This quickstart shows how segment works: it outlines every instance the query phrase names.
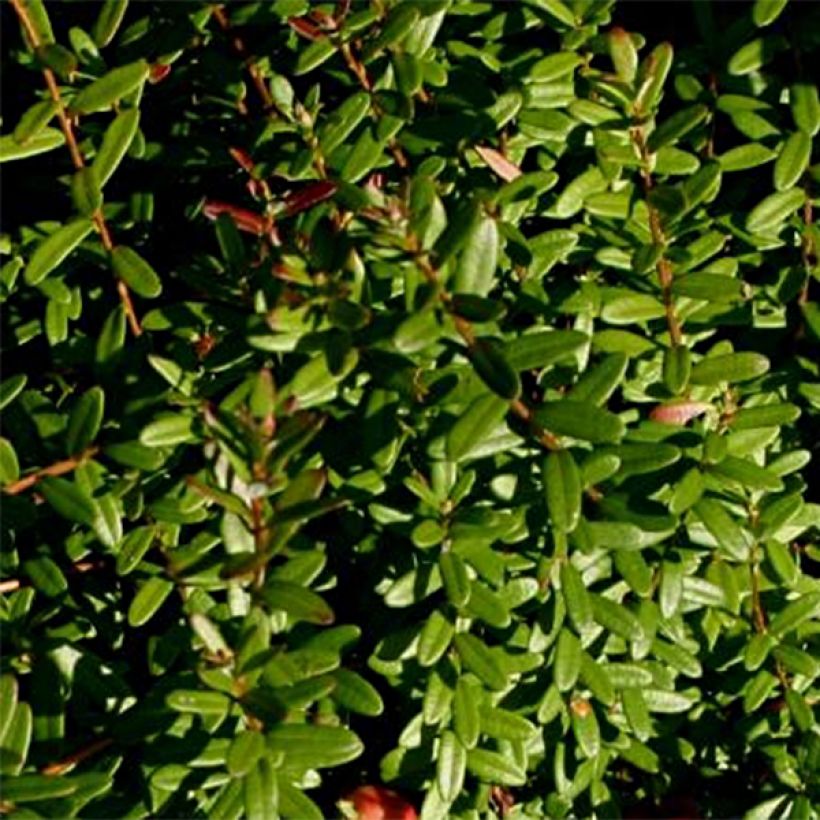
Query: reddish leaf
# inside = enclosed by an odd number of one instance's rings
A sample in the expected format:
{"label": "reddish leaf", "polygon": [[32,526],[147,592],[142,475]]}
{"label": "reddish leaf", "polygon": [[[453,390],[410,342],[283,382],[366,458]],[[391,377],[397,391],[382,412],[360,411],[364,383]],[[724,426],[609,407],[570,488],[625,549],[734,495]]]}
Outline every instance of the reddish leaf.
{"label": "reddish leaf", "polygon": [[357,813],[357,820],[415,820],[418,816],[414,807],[397,793],[391,790],[378,786],[367,785],[358,788],[346,798],[352,803]]}
{"label": "reddish leaf", "polygon": [[502,179],[509,182],[521,176],[522,171],[499,152],[492,148],[480,146],[476,146],[475,149],[487,165]]}
{"label": "reddish leaf", "polygon": [[228,149],[231,156],[240,166],[244,170],[250,174],[254,169],[255,165],[249,153],[241,148],[232,147]]}
{"label": "reddish leaf", "polygon": [[303,18],[297,17],[290,17],[287,23],[300,35],[310,40],[317,40],[325,36],[323,33],[316,25]]}
{"label": "reddish leaf", "polygon": [[317,182],[289,195],[284,201],[286,214],[291,216],[307,209],[329,198],[335,193],[338,188],[337,184],[327,180]]}
{"label": "reddish leaf", "polygon": [[711,407],[709,403],[687,400],[682,400],[658,405],[651,411],[650,418],[654,421],[665,424],[685,425],[692,419],[708,411]]}
{"label": "reddish leaf", "polygon": [[251,233],[259,236],[270,234],[273,228],[272,220],[268,217],[263,216],[246,209],[227,203],[212,200],[208,200],[203,207],[203,213],[209,220],[216,220],[220,214],[224,213],[231,216],[239,230]]}
{"label": "reddish leaf", "polygon": [[166,78],[171,73],[171,66],[166,64],[153,64],[150,69],[148,78],[150,83],[157,84]]}

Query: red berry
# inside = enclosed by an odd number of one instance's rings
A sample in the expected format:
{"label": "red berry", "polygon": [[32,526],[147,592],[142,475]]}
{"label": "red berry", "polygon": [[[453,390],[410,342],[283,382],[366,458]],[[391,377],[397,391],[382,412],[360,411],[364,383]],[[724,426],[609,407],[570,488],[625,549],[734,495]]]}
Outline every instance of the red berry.
{"label": "red berry", "polygon": [[417,820],[418,815],[414,807],[394,791],[378,786],[369,785],[360,787],[350,794],[348,798],[352,803],[357,813],[358,820]]}

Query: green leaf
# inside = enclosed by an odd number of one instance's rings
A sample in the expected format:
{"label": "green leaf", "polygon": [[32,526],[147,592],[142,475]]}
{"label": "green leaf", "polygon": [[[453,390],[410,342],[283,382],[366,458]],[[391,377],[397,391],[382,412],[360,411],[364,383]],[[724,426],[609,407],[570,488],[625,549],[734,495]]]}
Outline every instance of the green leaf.
{"label": "green leaf", "polygon": [[493,395],[481,396],[474,400],[453,426],[447,436],[446,442],[447,456],[449,460],[457,462],[462,460],[469,456],[470,452],[479,445],[499,426],[507,414],[509,407],[507,401]]}
{"label": "green leaf", "polygon": [[703,475],[697,467],[693,467],[685,473],[676,486],[669,506],[670,510],[673,514],[680,515],[695,504],[700,498],[704,489]]}
{"label": "green leaf", "polygon": [[89,217],[96,213],[102,204],[102,193],[94,172],[93,167],[84,167],[75,172],[72,178],[71,189],[72,200],[76,209],[84,216]]}
{"label": "green leaf", "polygon": [[527,73],[527,80],[541,83],[549,83],[574,71],[582,62],[581,56],[571,51],[560,51],[541,58],[530,67]]}
{"label": "green leaf", "polygon": [[716,158],[724,172],[734,172],[757,167],[772,160],[777,156],[775,152],[759,143],[753,142],[731,148]]}
{"label": "green leaf", "polygon": [[338,385],[355,367],[358,361],[358,352],[352,348],[345,355],[338,368],[331,369],[325,356],[317,356],[297,371],[292,380],[282,388],[277,399],[280,407],[290,400],[294,402],[298,408],[303,409],[330,401],[336,396]]}
{"label": "green leaf", "polygon": [[23,804],[38,801],[46,801],[71,795],[77,790],[78,786],[72,778],[62,777],[50,777],[40,774],[23,774],[13,778],[5,779],[3,793],[4,799],[13,804]]}
{"label": "green leaf", "polygon": [[581,644],[577,637],[567,629],[562,629],[558,637],[553,671],[555,683],[560,692],[570,691],[576,684],[581,669]]}
{"label": "green leaf", "polygon": [[770,366],[769,361],[766,357],[758,353],[747,352],[711,356],[703,359],[692,368],[691,379],[692,384],[713,385],[727,382],[732,383],[747,381],[758,377],[768,372]]}
{"label": "green leaf", "polygon": [[437,754],[436,773],[436,783],[442,798],[448,803],[454,802],[461,792],[464,782],[467,760],[467,751],[453,732],[447,731],[442,733]]}
{"label": "green leaf", "polygon": [[360,91],[353,94],[344,101],[332,112],[319,130],[318,134],[320,147],[325,155],[329,154],[346,140],[367,114],[370,108],[371,100],[368,94]]}
{"label": "green leaf", "polygon": [[586,699],[576,698],[570,704],[570,711],[574,736],[583,755],[589,758],[594,758],[599,754],[601,741],[599,725],[593,708]]}
{"label": "green leaf", "polygon": [[570,620],[578,632],[582,634],[593,622],[592,604],[589,593],[578,570],[568,560],[561,563],[560,576],[562,595]]}
{"label": "green leaf", "polygon": [[47,556],[40,556],[23,562],[23,569],[31,580],[32,584],[37,591],[48,597],[60,597],[68,588],[68,582],[57,564]]}
{"label": "green leaf", "polygon": [[792,115],[797,128],[804,132],[813,136],[820,130],[820,101],[818,97],[818,90],[816,85],[804,82],[792,85],[789,92]]}
{"label": "green leaf", "polygon": [[194,420],[188,416],[180,415],[168,415],[159,418],[153,422],[149,423],[140,433],[139,440],[142,445],[152,448],[174,446],[195,441],[196,437],[193,431]]}
{"label": "green leaf", "polygon": [[[0,749],[0,770],[5,775],[18,775],[25,764],[27,759],[33,731],[33,721],[32,710],[28,703],[21,702],[17,704],[12,720],[5,728]],[[4,795],[6,786],[8,781],[4,781]]]}
{"label": "green leaf", "polygon": [[115,68],[80,91],[71,101],[69,107],[70,112],[74,114],[86,114],[108,109],[123,97],[143,83],[149,74],[149,65],[145,60],[141,59],[131,63]]}
{"label": "green leaf", "polygon": [[79,454],[95,441],[101,425],[104,413],[104,393],[100,387],[92,387],[81,396],[74,406],[69,417],[66,433],[66,450],[69,455]]}
{"label": "green leaf", "polygon": [[548,512],[553,526],[561,532],[570,533],[576,528],[580,517],[581,507],[581,478],[576,464],[570,450],[559,450],[549,454],[544,462],[543,474]]}
{"label": "green leaf", "polygon": [[568,400],[546,402],[536,409],[534,413],[536,420],[550,432],[596,443],[615,442],[624,435],[624,425],[619,417],[588,402]]}
{"label": "green leaf", "polygon": [[8,484],[18,480],[20,471],[19,464],[16,452],[13,446],[7,439],[0,437],[0,484]]}
{"label": "green leaf", "polygon": [[460,607],[466,605],[469,600],[472,588],[466,566],[462,558],[451,551],[445,551],[440,554],[439,563],[443,585],[448,599],[453,606]]}
{"label": "green leaf", "polygon": [[166,704],[173,710],[185,713],[208,715],[220,715],[225,713],[231,705],[231,700],[227,695],[220,692],[190,689],[177,689],[169,693],[166,697]]}
{"label": "green leaf", "polygon": [[373,685],[363,677],[355,672],[341,667],[332,674],[336,685],[332,693],[332,698],[345,708],[355,713],[377,718],[384,710],[384,705],[381,697]]}
{"label": "green leaf", "polygon": [[264,736],[258,731],[243,731],[233,739],[229,748],[226,759],[227,768],[232,777],[241,777],[247,774],[256,764],[258,760],[265,752]]}
{"label": "green leaf", "polygon": [[752,9],[752,19],[756,26],[761,27],[769,25],[778,18],[787,5],[788,0],[755,0]]}
{"label": "green leaf", "polygon": [[609,52],[618,77],[626,83],[631,83],[636,76],[638,64],[638,54],[630,34],[622,28],[616,27],[609,32],[608,38]]}
{"label": "green leaf", "polygon": [[483,733],[489,736],[500,740],[519,741],[531,741],[537,732],[535,726],[522,716],[503,709],[487,705],[481,712],[481,728]]}
{"label": "green leaf", "polygon": [[572,180],[564,189],[558,197],[551,211],[555,219],[566,219],[574,216],[582,210],[584,203],[589,196],[606,190],[607,182],[598,166],[593,166]]}
{"label": "green leaf", "polygon": [[335,618],[334,613],[321,596],[310,590],[298,584],[274,579],[269,579],[260,592],[260,596],[271,609],[284,611],[295,620],[327,625],[333,623]]}
{"label": "green leaf", "polygon": [[820,592],[808,592],[788,604],[771,619],[768,629],[771,634],[779,638],[793,631],[805,621],[816,618],[820,615]]}
{"label": "green leaf", "polygon": [[490,689],[499,690],[504,689],[507,684],[507,677],[499,663],[484,642],[475,636],[468,633],[461,633],[454,636],[454,643],[457,651],[466,667],[484,682]]}
{"label": "green leaf", "polygon": [[299,769],[325,768],[341,765],[359,757],[364,749],[362,742],[354,733],[344,727],[332,726],[289,724],[282,723],[273,727],[267,734],[267,744],[272,751],[285,753],[288,767]]}
{"label": "green leaf", "polygon": [[765,66],[778,52],[789,49],[789,43],[783,35],[770,34],[755,39],[747,43],[735,52],[728,61],[728,70],[730,74],[738,76],[745,76]]}
{"label": "green leaf", "polygon": [[773,193],[766,197],[751,210],[746,219],[746,228],[751,234],[768,232],[777,227],[802,205],[805,199],[805,194],[800,188],[793,188]]}
{"label": "green leaf", "polygon": [[162,291],[162,285],[159,277],[150,265],[138,254],[131,248],[124,246],[116,246],[111,253],[111,262],[115,275],[126,283],[135,293],[146,298],[156,298]]}
{"label": "green leaf", "polygon": [[527,779],[526,773],[513,761],[501,754],[483,749],[476,748],[467,751],[466,767],[469,772],[480,780],[487,783],[509,786],[523,786]]}
{"label": "green leaf", "polygon": [[694,506],[694,512],[717,542],[719,546],[735,560],[742,561],[747,559],[750,545],[749,538],[746,533],[719,502],[710,498],[701,498]]}
{"label": "green leaf", "polygon": [[617,352],[608,355],[597,365],[586,372],[570,391],[568,396],[571,400],[589,402],[598,405],[604,404],[622,382],[628,365],[628,356],[622,352]]}
{"label": "green leaf", "polygon": [[466,749],[474,748],[478,741],[480,734],[480,707],[478,691],[478,685],[471,682],[469,678],[461,677],[457,681],[452,703],[453,719],[453,725],[456,736]]}
{"label": "green leaf", "polygon": [[[36,41],[43,43],[54,43],[54,36],[51,24],[46,8],[44,0],[23,0],[22,6],[26,11],[27,17],[36,35]],[[26,30],[27,39],[29,39],[29,34]]]}
{"label": "green leaf", "polygon": [[785,191],[798,183],[809,164],[812,148],[812,138],[803,131],[796,131],[787,138],[781,149],[774,166],[774,184],[777,191]]}
{"label": "green leaf", "polygon": [[521,384],[517,374],[512,368],[506,359],[501,344],[493,339],[478,339],[470,349],[471,360],[476,372],[489,388],[504,399],[512,400],[517,398],[521,391]]}
{"label": "green leaf", "polygon": [[729,423],[733,430],[742,430],[787,425],[796,420],[801,414],[800,408],[793,404],[787,403],[772,404],[752,407],[744,407],[736,411],[731,418]]}
{"label": "green leaf", "polygon": [[518,372],[526,370],[543,368],[572,356],[589,342],[589,337],[580,331],[566,330],[542,331],[524,334],[505,344],[504,353],[511,367]]}
{"label": "green leaf", "polygon": [[140,627],[147,623],[159,609],[174,589],[173,582],[160,576],[152,576],[141,586],[131,602],[128,611],[128,623],[133,627]]}
{"label": "green leaf", "polygon": [[6,732],[10,727],[17,707],[18,699],[18,686],[16,678],[10,674],[3,674],[0,678],[0,743],[1,745]]}
{"label": "green leaf", "polygon": [[503,629],[509,625],[511,621],[510,612],[499,595],[493,592],[479,580],[473,581],[469,600],[466,606],[467,612],[471,615],[494,627]]}
{"label": "green leaf", "polygon": [[435,309],[429,308],[412,314],[397,327],[393,339],[394,345],[399,352],[406,354],[416,353],[436,343],[441,333],[441,329]]}
{"label": "green leaf", "polygon": [[243,779],[243,793],[245,816],[254,820],[277,820],[280,816],[278,809],[278,775],[268,756],[261,756]]}
{"label": "green leaf", "polygon": [[449,648],[454,632],[454,626],[437,608],[429,616],[420,633],[417,651],[417,658],[420,665],[424,667],[433,666],[444,654]]}
{"label": "green leaf", "polygon": [[681,110],[673,114],[660,125],[650,135],[647,141],[647,146],[653,153],[668,144],[675,142],[705,120],[709,113],[709,109],[705,105],[697,104]]}
{"label": "green leaf", "polygon": [[595,594],[590,596],[594,620],[609,631],[629,641],[635,641],[640,639],[644,633],[642,626],[636,616],[625,606],[600,595]]}
{"label": "green leaf", "polygon": [[732,302],[741,299],[743,291],[743,282],[730,276],[707,273],[689,273],[674,278],[672,285],[672,292],[677,296],[681,296],[713,302]]}
{"label": "green leaf", "polygon": [[140,113],[138,109],[129,109],[118,114],[105,132],[102,142],[91,167],[100,187],[103,187],[117,169],[132,143],[137,130],[140,118]]}
{"label": "green leaf", "polygon": [[634,103],[634,109],[639,112],[650,112],[654,110],[660,100],[665,82],[673,61],[674,53],[672,45],[667,41],[657,46],[640,64],[636,80],[637,92]]}
{"label": "green leaf", "polygon": [[38,486],[44,497],[59,515],[72,521],[90,526],[94,523],[97,516],[97,509],[91,497],[77,485],[63,478],[49,476],[41,480]]}
{"label": "green leaf", "polygon": [[655,298],[647,294],[635,294],[619,296],[607,302],[601,313],[601,318],[608,323],[618,325],[627,325],[636,322],[641,322],[663,317],[665,313],[664,305]]}
{"label": "green leaf", "polygon": [[495,274],[498,261],[499,243],[498,227],[495,220],[487,216],[483,216],[473,224],[467,236],[454,273],[452,289],[453,293],[471,294],[485,297],[495,283]]}
{"label": "green leaf", "polygon": [[7,406],[19,395],[26,385],[28,378],[26,374],[20,373],[3,380],[0,384],[0,411]]}
{"label": "green leaf", "polygon": [[41,134],[57,112],[58,106],[52,99],[37,102],[24,112],[13,132],[13,139],[21,145],[26,145]]}
{"label": "green leaf", "polygon": [[83,240],[93,230],[93,224],[87,217],[70,222],[58,229],[39,244],[32,255],[24,272],[24,278],[28,284],[35,285],[39,283],[61,263]]}
{"label": "green leaf", "polygon": [[687,347],[679,345],[664,350],[663,363],[663,380],[667,390],[674,395],[679,395],[684,391],[688,384],[691,372],[691,354]]}
{"label": "green leaf", "polygon": [[99,47],[105,47],[110,43],[121,24],[128,5],[128,0],[104,0],[99,13],[91,31],[94,42]]}
{"label": "green leaf", "polygon": [[116,570],[119,575],[126,575],[135,569],[152,545],[156,536],[156,528],[152,526],[141,526],[128,533],[121,544],[116,559]]}
{"label": "green leaf", "polygon": [[390,9],[385,23],[382,29],[373,41],[368,44],[367,52],[368,56],[374,54],[379,50],[389,47],[401,41],[417,23],[420,16],[419,8],[410,4],[399,4]]}
{"label": "green leaf", "polygon": [[782,490],[784,486],[782,480],[775,474],[749,460],[728,455],[718,463],[709,466],[708,472],[730,482],[736,483],[747,489],[775,492]]}

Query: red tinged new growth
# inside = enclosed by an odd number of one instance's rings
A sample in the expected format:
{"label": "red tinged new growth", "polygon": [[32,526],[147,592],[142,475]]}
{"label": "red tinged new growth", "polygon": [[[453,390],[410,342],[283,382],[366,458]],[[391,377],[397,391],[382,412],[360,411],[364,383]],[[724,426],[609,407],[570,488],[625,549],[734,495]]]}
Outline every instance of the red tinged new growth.
{"label": "red tinged new growth", "polygon": [[338,189],[338,184],[330,181],[319,181],[288,195],[284,201],[286,215],[291,216],[308,209],[317,204],[330,198]]}
{"label": "red tinged new growth", "polygon": [[684,400],[659,405],[652,410],[650,414],[651,420],[664,424],[685,425],[692,419],[705,413],[710,409],[711,405],[705,402]]}
{"label": "red tinged new growth", "polygon": [[522,173],[521,169],[505,157],[505,156],[495,149],[482,146],[475,146],[475,150],[486,164],[502,179],[508,183],[518,178]]}
{"label": "red tinged new growth", "polygon": [[264,216],[234,205],[214,200],[206,200],[202,210],[203,214],[210,220],[214,221],[222,214],[227,214],[232,218],[238,230],[260,236],[268,236],[274,244],[279,244],[279,238],[272,218]]}
{"label": "red tinged new growth", "polygon": [[298,17],[291,17],[288,21],[289,26],[300,35],[310,40],[314,41],[324,37],[324,33],[315,25],[304,18]]}
{"label": "red tinged new growth", "polygon": [[397,792],[378,786],[369,785],[359,787],[346,798],[352,805],[356,812],[355,816],[356,820],[417,820],[418,815],[413,805],[400,796]]}

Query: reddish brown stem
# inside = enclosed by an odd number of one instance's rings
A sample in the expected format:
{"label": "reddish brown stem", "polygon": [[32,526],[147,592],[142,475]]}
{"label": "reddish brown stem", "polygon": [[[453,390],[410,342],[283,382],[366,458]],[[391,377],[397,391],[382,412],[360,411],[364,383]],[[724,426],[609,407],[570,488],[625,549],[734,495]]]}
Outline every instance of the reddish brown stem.
{"label": "reddish brown stem", "polygon": [[93,446],[88,448],[80,454],[54,463],[5,486],[2,492],[8,495],[18,495],[33,486],[43,478],[50,476],[55,477],[71,472],[86,460],[98,452],[99,447]]}
{"label": "reddish brown stem", "polygon": [[48,776],[60,776],[78,764],[110,746],[114,741],[110,738],[102,738],[90,743],[69,755],[59,760],[44,766],[40,769],[41,774]]}
{"label": "reddish brown stem", "polygon": [[[510,411],[524,422],[541,445],[547,449],[554,450],[561,448],[559,438],[545,428],[536,420],[533,412],[522,399],[515,399],[510,402]],[[439,298],[446,309],[453,319],[455,327],[467,346],[468,350],[475,348],[476,340],[474,329],[471,322],[453,312],[452,307],[452,295],[443,289],[439,289]],[[416,252],[416,262],[429,283],[436,288],[440,287],[438,272],[430,261],[426,254],[418,252],[419,243],[415,235],[410,235],[407,242],[408,249]]]}
{"label": "reddish brown stem", "polygon": [[[674,300],[672,292],[673,274],[671,263],[662,253],[656,264],[656,268],[664,306],[667,326],[673,348],[681,346],[683,342],[682,328],[674,306]],[[659,213],[649,202],[649,194],[653,186],[653,180],[648,169],[650,156],[644,140],[641,130],[636,128],[632,130],[632,139],[639,151],[644,168],[642,172],[642,178],[649,218],[649,225],[653,242],[661,248],[665,248],[666,242]]]}
{"label": "reddish brown stem", "polygon": [[[78,170],[86,166],[74,133],[72,121],[67,114],[54,74],[49,68],[43,68],[42,72],[51,97],[56,106],[56,113],[69,150],[74,168]],[[10,0],[19,18],[33,49],[37,49],[41,44],[38,33],[22,0]],[[123,280],[118,280],[118,293],[121,300],[133,334],[138,337],[142,331],[133,306],[128,288]],[[104,249],[109,252],[113,251],[114,245],[111,234],[100,208],[91,216],[98,232]]]}
{"label": "reddish brown stem", "polygon": [[[242,39],[238,35],[231,33],[231,44],[234,49],[246,62],[249,75],[263,103],[266,110],[275,108],[275,102],[258,68],[249,53]],[[227,33],[231,32],[231,26],[222,6],[214,6],[213,13],[215,18],[222,29]],[[244,114],[248,111],[239,111]],[[240,104],[244,106],[241,100]]]}

